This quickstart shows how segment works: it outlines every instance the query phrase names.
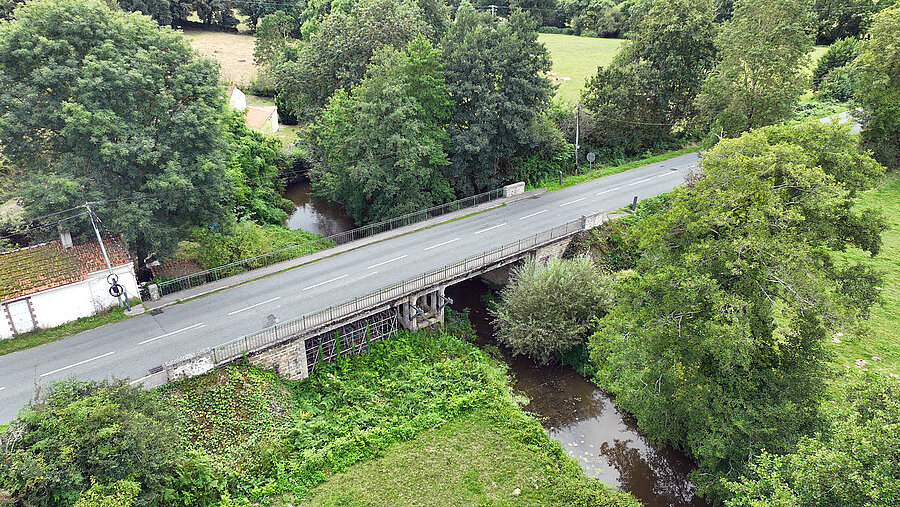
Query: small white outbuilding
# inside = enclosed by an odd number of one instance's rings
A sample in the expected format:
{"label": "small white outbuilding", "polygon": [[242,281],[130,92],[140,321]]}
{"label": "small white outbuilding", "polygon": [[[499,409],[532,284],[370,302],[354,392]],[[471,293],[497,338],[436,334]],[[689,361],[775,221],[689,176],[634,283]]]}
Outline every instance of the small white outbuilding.
{"label": "small white outbuilding", "polygon": [[[81,317],[89,316],[119,303],[118,299],[110,294],[109,273],[100,248],[96,242],[64,247],[59,240],[0,253],[0,339],[8,338],[37,329],[51,328]],[[118,238],[109,238],[104,241],[113,271],[129,297],[138,297],[138,290],[133,261],[125,244]]]}

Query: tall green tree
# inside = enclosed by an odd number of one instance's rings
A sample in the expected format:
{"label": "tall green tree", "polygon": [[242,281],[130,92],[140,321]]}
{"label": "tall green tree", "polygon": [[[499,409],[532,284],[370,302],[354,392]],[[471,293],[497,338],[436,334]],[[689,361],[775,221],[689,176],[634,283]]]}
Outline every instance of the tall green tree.
{"label": "tall green tree", "polygon": [[386,47],[377,52],[365,78],[348,93],[340,89],[333,95],[316,122],[309,128],[308,139],[311,151],[318,160],[309,172],[315,191],[332,201],[341,203],[358,224],[378,221],[438,204],[453,199],[451,185],[442,173],[448,162],[444,149],[448,140],[443,128],[450,111],[450,103],[438,51],[425,39],[420,37],[411,42],[405,52]]}
{"label": "tall green tree", "polygon": [[832,252],[853,246],[877,254],[884,225],[875,211],[854,209],[856,192],[874,185],[884,170],[873,158],[859,152],[847,126],[815,124],[769,127],[719,142],[700,162],[701,176],[692,185],[676,188],[662,213],[645,218],[632,230],[642,251],[633,274],[621,278],[614,291],[615,304],[599,322],[597,334],[591,338],[592,357],[599,366],[599,383],[616,394],[617,405],[635,415],[639,424],[652,438],[685,450],[699,465],[694,478],[707,493],[719,494],[718,477],[737,478],[752,457],[765,449],[773,453],[791,452],[800,436],[816,430],[827,376],[825,338],[831,332],[856,326],[877,298],[878,276],[866,266],[836,264]]}
{"label": "tall green tree", "polygon": [[422,9],[411,0],[362,0],[354,5],[349,14],[333,9],[318,29],[302,47],[294,59],[287,60],[280,64],[275,72],[276,84],[281,104],[287,108],[289,113],[301,117],[311,115],[327,103],[332,93],[341,88],[348,90],[362,79],[374,53],[384,47],[402,48],[419,35],[432,36],[433,31],[424,20]]}
{"label": "tall green tree", "polygon": [[534,19],[519,11],[513,12],[507,21],[500,22],[486,13],[477,13],[470,3],[463,1],[443,42],[443,56],[448,89],[454,102],[448,130],[452,144],[448,174],[458,195],[467,195],[499,186],[519,177],[517,162],[542,144],[539,134],[541,114],[547,110],[552,88],[546,74],[552,66],[546,47],[537,41]]}
{"label": "tall green tree", "polygon": [[670,2],[656,2],[607,69],[600,68],[595,76],[589,79],[582,94],[582,101],[598,122],[588,141],[608,149],[620,149],[627,154],[634,154],[675,139],[684,134],[693,111],[693,103],[707,73],[715,65],[714,28],[714,12],[711,0],[677,0]]}
{"label": "tall green tree", "polygon": [[829,45],[841,38],[858,38],[864,36],[870,26],[874,13],[894,2],[890,1],[854,0],[815,0],[813,7],[815,15],[816,44]]}
{"label": "tall green tree", "polygon": [[866,41],[863,52],[858,61],[858,68],[862,71],[859,82],[856,101],[861,108],[858,115],[865,127],[862,133],[862,139],[865,146],[873,151],[877,159],[890,168],[900,168],[900,48],[897,43],[900,38],[900,7],[894,7],[883,11],[875,17],[870,33],[870,40]]}
{"label": "tall green tree", "polygon": [[16,21],[0,25],[0,139],[5,157],[28,174],[24,189],[25,209],[33,217],[80,205],[87,201],[104,201],[97,209],[107,229],[125,236],[141,255],[169,252],[192,227],[218,221],[225,213],[230,189],[222,161],[223,142],[220,119],[224,106],[215,63],[197,56],[179,34],[140,15],[114,12],[98,0],[45,0],[28,3],[16,11]]}
{"label": "tall green tree", "polygon": [[697,103],[703,119],[712,125],[714,132],[735,135],[747,130],[781,121],[789,116],[793,105],[807,85],[807,78],[803,69],[809,58],[813,40],[806,32],[809,15],[809,3],[805,1],[779,0],[737,0],[732,18],[723,24],[716,40],[720,60],[705,82]]}

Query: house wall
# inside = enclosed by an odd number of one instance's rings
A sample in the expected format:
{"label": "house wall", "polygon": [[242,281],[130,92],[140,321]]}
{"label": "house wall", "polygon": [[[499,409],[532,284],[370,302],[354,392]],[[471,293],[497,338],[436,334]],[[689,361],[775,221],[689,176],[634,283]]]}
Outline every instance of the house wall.
{"label": "house wall", "polygon": [[229,105],[232,107],[241,111],[245,111],[247,109],[246,96],[239,88],[235,87],[232,91],[231,97],[229,99]]}
{"label": "house wall", "polygon": [[[33,294],[29,296],[38,328],[51,328],[79,318],[92,315],[111,306],[118,304],[118,300],[109,294],[109,285],[106,279],[108,272],[104,270],[90,274],[86,280]],[[133,298],[138,296],[138,288],[133,266],[131,263],[113,268],[113,272],[118,276],[119,284],[125,287],[128,295]],[[11,338],[13,334],[8,322],[4,305],[0,305],[0,338]]]}

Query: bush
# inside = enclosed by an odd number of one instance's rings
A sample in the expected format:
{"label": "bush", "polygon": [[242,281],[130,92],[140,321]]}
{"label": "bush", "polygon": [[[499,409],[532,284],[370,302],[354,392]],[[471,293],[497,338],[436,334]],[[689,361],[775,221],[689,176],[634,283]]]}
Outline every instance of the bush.
{"label": "bush", "polygon": [[569,35],[573,34],[573,29],[565,27],[547,26],[542,26],[537,29],[537,33],[554,34],[560,34]]}
{"label": "bush", "polygon": [[588,256],[580,256],[571,260],[551,259],[545,267],[530,261],[514,272],[510,283],[501,293],[502,299],[491,312],[493,316],[498,340],[510,347],[514,354],[527,355],[544,364],[548,363],[554,355],[567,353],[572,348],[585,343],[592,319],[606,307],[609,297],[604,286],[604,278]]}
{"label": "bush", "polygon": [[126,381],[73,381],[54,383],[47,395],[23,410],[0,437],[0,489],[5,489],[17,505],[54,505],[59,506],[109,504],[126,505],[155,505],[172,493],[170,482],[186,440],[179,415],[153,394],[131,386]]}
{"label": "bush", "polygon": [[819,84],[818,89],[818,95],[825,98],[841,102],[849,101],[855,95],[859,82],[859,77],[858,70],[852,66],[848,65],[833,70],[826,75]]}
{"label": "bush", "polygon": [[858,39],[850,38],[836,40],[828,49],[819,60],[813,71],[811,79],[811,85],[814,90],[818,90],[820,84],[826,76],[834,70],[844,67],[851,63],[859,54],[861,49],[861,44]]}

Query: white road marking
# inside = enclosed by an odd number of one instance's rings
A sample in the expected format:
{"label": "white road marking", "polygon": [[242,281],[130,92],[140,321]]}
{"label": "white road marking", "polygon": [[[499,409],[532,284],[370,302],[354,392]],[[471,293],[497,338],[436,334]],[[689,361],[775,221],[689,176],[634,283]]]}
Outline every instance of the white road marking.
{"label": "white road marking", "polygon": [[621,189],[621,187],[616,187],[596,194],[597,196],[616,191]]}
{"label": "white road marking", "polygon": [[655,175],[650,177],[639,180],[636,181],[628,184],[628,186],[631,186],[646,182],[656,177]]}
{"label": "white road marking", "polygon": [[498,228],[507,225],[507,223],[503,223],[496,225],[492,226],[485,229],[474,232],[475,236],[476,235]]}
{"label": "white road marking", "polygon": [[302,289],[304,291],[321,286],[322,285],[338,280],[346,277],[350,275],[346,274],[345,274],[319,283]]}
{"label": "white road marking", "polygon": [[40,375],[40,377],[44,377],[50,375],[66,370],[70,368],[76,367],[86,363],[106,357],[115,353],[116,352],[112,351],[107,353],[67,366]]}
{"label": "white road marking", "polygon": [[549,210],[545,209],[538,212],[530,214],[526,216],[520,218],[518,219],[522,220],[533,217],[540,214],[544,213],[548,211]]}
{"label": "white road marking", "polygon": [[446,241],[445,242],[430,246],[431,247],[427,247],[423,250],[425,251],[452,243],[459,240],[461,238],[454,238],[454,239]]}
{"label": "white road marking", "polygon": [[376,274],[379,272],[377,271],[373,271],[369,273],[365,275],[364,275],[357,280],[358,281],[366,278]]}
{"label": "white road marking", "polygon": [[4,387],[0,387],[0,391],[2,391],[6,389],[5,385]]}
{"label": "white road marking", "polygon": [[408,256],[409,255],[403,255],[398,257],[369,266],[365,269],[370,269],[384,265],[394,261],[402,259]]}
{"label": "white road marking", "polygon": [[280,296],[249,306],[226,314],[229,316],[251,309],[276,300],[280,299]]}
{"label": "white road marking", "polygon": [[572,204],[582,201],[586,199],[586,197],[583,197],[578,199],[561,204],[558,206],[563,207]]}
{"label": "white road marking", "polygon": [[206,325],[203,323],[199,323],[168,333],[149,339],[139,342],[139,345],[147,343],[176,334],[181,332],[200,327],[204,327]]}

